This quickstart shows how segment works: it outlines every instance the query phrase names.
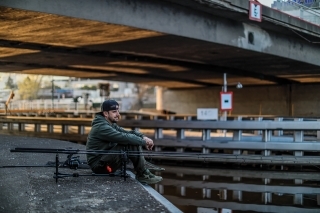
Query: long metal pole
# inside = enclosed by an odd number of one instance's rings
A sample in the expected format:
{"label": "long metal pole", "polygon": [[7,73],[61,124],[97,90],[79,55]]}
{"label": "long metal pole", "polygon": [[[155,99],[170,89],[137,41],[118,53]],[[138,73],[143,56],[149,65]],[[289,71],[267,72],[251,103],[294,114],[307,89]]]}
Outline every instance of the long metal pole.
{"label": "long metal pole", "polygon": [[51,96],[52,100],[52,109],[54,109],[54,80],[52,80],[52,98]]}
{"label": "long metal pole", "polygon": [[[227,92],[227,75],[228,74],[224,73],[223,86],[223,92]],[[226,121],[227,121],[227,112],[225,109],[223,112],[223,120]],[[226,136],[226,130],[223,130],[224,136],[225,138]]]}

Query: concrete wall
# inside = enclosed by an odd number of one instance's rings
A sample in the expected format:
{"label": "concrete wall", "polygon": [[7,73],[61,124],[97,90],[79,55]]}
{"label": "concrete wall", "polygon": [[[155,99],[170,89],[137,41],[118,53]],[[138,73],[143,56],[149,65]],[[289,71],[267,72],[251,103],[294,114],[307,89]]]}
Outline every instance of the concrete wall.
{"label": "concrete wall", "polygon": [[[234,100],[233,105],[234,110],[230,114],[237,115],[269,115],[292,116],[320,116],[320,84],[298,85],[273,86],[253,87],[245,87],[242,89],[237,89],[229,87],[227,91],[233,91]],[[163,99],[164,109],[177,112],[177,113],[196,114],[196,108],[219,108],[220,102],[220,95],[221,87],[216,88],[208,88],[188,90],[164,90]]]}

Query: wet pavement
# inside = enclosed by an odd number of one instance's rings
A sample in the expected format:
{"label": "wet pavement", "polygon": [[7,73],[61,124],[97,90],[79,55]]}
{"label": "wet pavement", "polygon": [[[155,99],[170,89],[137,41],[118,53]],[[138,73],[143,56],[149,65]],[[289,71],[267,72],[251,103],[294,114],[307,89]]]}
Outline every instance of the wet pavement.
{"label": "wet pavement", "polygon": [[[149,186],[144,186],[135,180],[132,172],[128,172],[132,176],[125,181],[122,177],[94,177],[90,176],[78,177],[70,177],[58,179],[58,183],[55,182],[54,175],[55,167],[17,167],[13,168],[0,168],[0,213],[27,213],[82,212],[108,213],[119,212],[158,212],[156,213],[182,212]],[[51,153],[32,153],[10,152],[10,149],[18,147],[49,148],[63,148],[85,149],[84,145],[77,144],[69,142],[50,139],[46,139],[12,136],[0,135],[0,166],[19,165],[44,165],[49,161],[55,161],[55,154]],[[75,171],[68,168],[60,168],[58,172],[73,174]],[[87,169],[77,169],[78,174],[91,174],[91,170]],[[59,161],[64,161],[67,159],[65,154],[59,154]],[[81,160],[85,160],[85,156],[79,155]]]}

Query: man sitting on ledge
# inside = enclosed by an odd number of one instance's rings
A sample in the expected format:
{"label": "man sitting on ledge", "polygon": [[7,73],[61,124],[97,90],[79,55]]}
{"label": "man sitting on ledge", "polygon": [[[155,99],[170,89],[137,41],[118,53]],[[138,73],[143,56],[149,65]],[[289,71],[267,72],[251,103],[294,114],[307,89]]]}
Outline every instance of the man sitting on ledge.
{"label": "man sitting on ledge", "polygon": [[[120,120],[119,104],[114,100],[107,100],[103,102],[100,113],[96,113],[95,117],[92,122],[92,127],[87,139],[86,150],[97,150],[122,151],[126,150],[127,151],[142,152],[142,147],[145,146],[147,150],[152,150],[154,145],[153,140],[145,136],[141,133],[135,130],[127,131],[115,124]],[[105,174],[113,172],[120,168],[122,160],[120,155],[115,154],[103,155],[87,154],[87,161],[93,172],[99,174]],[[152,174],[146,167],[146,161],[143,155],[129,156],[128,157],[133,163],[134,168],[136,172],[136,179],[142,183],[147,184],[154,184],[162,180],[162,177]]]}

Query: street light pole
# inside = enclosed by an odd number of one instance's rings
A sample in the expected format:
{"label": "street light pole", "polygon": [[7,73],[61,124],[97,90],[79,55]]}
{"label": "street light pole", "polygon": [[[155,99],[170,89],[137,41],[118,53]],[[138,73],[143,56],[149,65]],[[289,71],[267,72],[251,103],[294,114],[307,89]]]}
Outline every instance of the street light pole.
{"label": "street light pole", "polygon": [[[224,73],[224,77],[223,88],[223,92],[227,92],[227,75],[228,74]],[[226,122],[227,118],[227,112],[225,109],[223,112],[223,118]]]}
{"label": "street light pole", "polygon": [[[223,92],[227,92],[227,75],[228,74],[224,73],[223,84]],[[227,112],[225,109],[223,112],[223,121],[227,121]],[[226,136],[226,130],[223,130],[224,136],[225,138]]]}
{"label": "street light pole", "polygon": [[52,80],[52,98],[51,96],[52,100],[52,109],[54,109],[54,80]]}

